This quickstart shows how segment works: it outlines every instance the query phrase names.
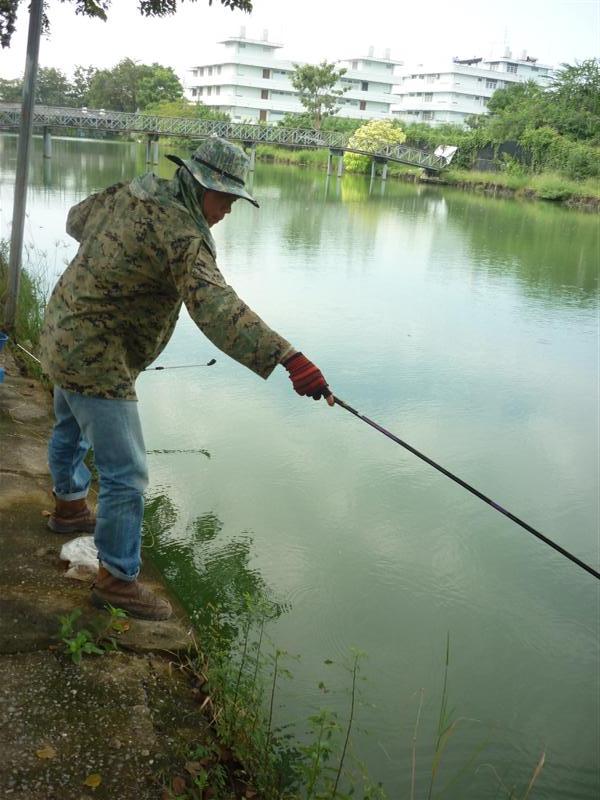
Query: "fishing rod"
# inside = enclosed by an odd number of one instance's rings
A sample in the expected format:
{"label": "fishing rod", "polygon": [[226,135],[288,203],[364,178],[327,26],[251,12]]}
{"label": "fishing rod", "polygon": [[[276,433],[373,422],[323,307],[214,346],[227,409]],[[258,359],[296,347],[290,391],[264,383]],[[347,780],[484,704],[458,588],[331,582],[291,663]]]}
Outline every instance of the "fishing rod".
{"label": "fishing rod", "polygon": [[182,365],[164,366],[160,366],[147,368],[143,371],[149,371],[156,370],[156,371],[172,369],[190,368],[201,367],[210,367],[216,363],[216,359],[213,358],[204,364],[190,364]]}
{"label": "fishing rod", "polygon": [[335,403],[412,453],[449,478],[467,490],[499,512],[570,560],[596,578],[600,580],[600,573],[558,544],[504,508],[471,485],[436,462],[377,423],[350,406],[339,398],[334,396]]}

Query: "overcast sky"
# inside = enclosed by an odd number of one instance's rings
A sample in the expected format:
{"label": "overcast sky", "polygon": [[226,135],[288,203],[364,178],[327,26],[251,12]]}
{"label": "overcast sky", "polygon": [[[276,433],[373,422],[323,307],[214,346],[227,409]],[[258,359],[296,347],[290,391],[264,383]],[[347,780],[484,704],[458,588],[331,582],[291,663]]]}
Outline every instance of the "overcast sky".
{"label": "overcast sky", "polygon": [[[600,55],[600,0],[456,0],[452,3],[441,0],[408,3],[403,0],[369,0],[368,4],[354,0],[254,0],[254,10],[250,15],[223,8],[218,0],[210,7],[207,0],[185,1],[175,16],[159,19],[145,19],[138,14],[136,0],[113,0],[107,23],[74,15],[72,4],[50,0],[51,34],[41,41],[40,66],[59,68],[69,75],[76,64],[112,67],[122,58],[129,57],[144,63],[157,62],[174,68],[183,80],[189,67],[202,61],[215,51],[215,42],[245,27],[248,38],[261,38],[267,28],[270,40],[282,44],[281,58],[314,62],[367,55],[369,46],[374,46],[376,56],[390,48],[392,58],[411,64],[454,56],[467,57],[500,54],[507,44],[517,56],[524,50],[544,64],[557,65]],[[27,1],[22,2],[17,31],[10,49],[0,51],[0,77],[11,78],[23,73],[27,33]]]}

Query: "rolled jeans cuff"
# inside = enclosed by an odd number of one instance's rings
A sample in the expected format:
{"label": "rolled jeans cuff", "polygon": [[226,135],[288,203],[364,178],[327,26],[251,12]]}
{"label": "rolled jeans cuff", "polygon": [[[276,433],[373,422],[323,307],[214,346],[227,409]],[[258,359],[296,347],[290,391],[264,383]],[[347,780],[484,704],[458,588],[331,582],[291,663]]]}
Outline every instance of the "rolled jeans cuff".
{"label": "rolled jeans cuff", "polygon": [[87,497],[88,493],[88,488],[75,492],[65,494],[58,492],[54,487],[53,492],[55,497],[60,500],[65,501],[73,501],[83,499]]}
{"label": "rolled jeans cuff", "polygon": [[99,561],[100,565],[106,569],[111,575],[119,580],[126,582],[132,582],[136,580],[139,574],[139,568],[133,576],[125,574],[118,569],[111,565],[100,559]]}

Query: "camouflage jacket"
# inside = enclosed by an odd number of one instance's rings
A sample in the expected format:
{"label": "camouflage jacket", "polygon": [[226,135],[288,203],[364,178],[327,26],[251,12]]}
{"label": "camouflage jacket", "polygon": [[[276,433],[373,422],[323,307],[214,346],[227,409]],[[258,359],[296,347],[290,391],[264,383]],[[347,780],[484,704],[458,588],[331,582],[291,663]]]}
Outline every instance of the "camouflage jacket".
{"label": "camouflage jacket", "polygon": [[159,355],[172,335],[183,301],[197,326],[218,348],[265,379],[292,348],[288,342],[268,327],[237,295],[225,281],[216,264],[214,250],[176,194],[176,182],[154,179],[159,189],[158,198],[142,199],[132,191],[132,184],[119,183],[90,196],[69,211],[66,231],[80,243],[79,250],[57,283],[47,307],[41,339],[41,365],[52,381],[67,390],[99,398],[135,399],[135,379]]}

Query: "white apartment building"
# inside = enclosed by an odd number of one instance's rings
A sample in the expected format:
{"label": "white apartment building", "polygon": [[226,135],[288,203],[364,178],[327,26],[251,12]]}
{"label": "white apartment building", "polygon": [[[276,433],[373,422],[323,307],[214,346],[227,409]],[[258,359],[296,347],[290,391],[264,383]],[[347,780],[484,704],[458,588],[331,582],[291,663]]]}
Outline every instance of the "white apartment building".
{"label": "white apartment building", "polygon": [[453,59],[444,63],[404,68],[399,72],[400,82],[395,88],[395,103],[392,108],[392,116],[407,122],[425,122],[433,126],[448,123],[452,123],[464,126],[469,116],[487,113],[487,102],[497,89],[504,88],[518,82],[533,80],[544,86],[548,85],[553,74],[552,68],[523,53],[520,58],[514,58],[508,49],[502,57],[488,60],[480,58],[464,59]]}
{"label": "white apartment building", "polygon": [[[262,40],[248,39],[243,27],[239,35],[230,37],[219,43],[223,47],[216,58],[191,68],[185,95],[192,101],[199,101],[215,110],[228,113],[235,122],[245,121],[254,122],[260,121],[277,122],[287,113],[302,113],[304,109],[291,82],[291,75],[294,70],[293,62],[279,59],[276,54],[282,45],[268,41],[268,32],[264,30]],[[393,101],[394,67],[402,62],[391,60],[389,50],[382,59],[374,56],[373,48],[369,48],[369,55],[337,61],[336,68],[344,67],[347,71],[339,83],[339,88],[349,88],[339,100],[339,116],[361,119],[389,118]]]}

